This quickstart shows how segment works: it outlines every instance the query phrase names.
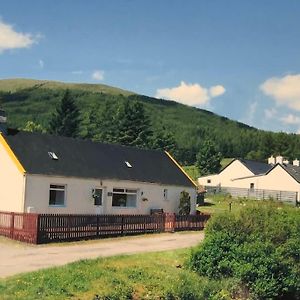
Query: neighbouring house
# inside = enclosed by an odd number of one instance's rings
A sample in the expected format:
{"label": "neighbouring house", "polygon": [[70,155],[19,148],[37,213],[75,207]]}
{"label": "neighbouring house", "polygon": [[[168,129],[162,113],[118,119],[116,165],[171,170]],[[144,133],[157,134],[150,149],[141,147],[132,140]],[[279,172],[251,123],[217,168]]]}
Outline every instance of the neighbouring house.
{"label": "neighbouring house", "polygon": [[246,195],[255,197],[259,194],[259,198],[266,198],[270,197],[275,198],[288,198],[292,201],[299,201],[300,189],[300,173],[299,160],[294,160],[291,165],[288,160],[284,160],[282,156],[275,157],[271,156],[266,163],[243,159],[235,159],[217,174],[215,174],[198,178],[198,184],[207,187],[219,187],[224,190],[233,191],[238,195],[244,196],[246,189],[248,194]]}
{"label": "neighbouring house", "polygon": [[184,189],[191,195],[191,214],[195,212],[196,187],[194,183],[182,169],[169,153],[155,150],[144,150],[131,147],[107,144],[78,139],[6,129],[2,129],[0,136],[0,211],[70,214],[149,214],[151,209],[162,209],[166,212],[178,212],[180,194]]}

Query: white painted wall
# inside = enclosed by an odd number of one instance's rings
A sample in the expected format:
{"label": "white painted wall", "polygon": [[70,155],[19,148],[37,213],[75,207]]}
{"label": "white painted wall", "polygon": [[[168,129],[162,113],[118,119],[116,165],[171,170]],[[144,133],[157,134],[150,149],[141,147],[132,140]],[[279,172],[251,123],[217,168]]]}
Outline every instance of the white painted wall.
{"label": "white painted wall", "polygon": [[[177,212],[179,203],[180,192],[186,190],[191,196],[193,212],[195,212],[196,194],[195,188],[172,186],[146,183],[129,181],[111,180],[85,179],[69,177],[62,177],[38,175],[27,175],[26,188],[25,207],[33,207],[35,212],[40,213],[67,213],[90,214],[100,213],[109,214],[149,214],[151,208],[163,208],[165,212]],[[131,208],[112,207],[112,197],[106,194],[113,191],[113,188],[127,188],[138,189],[137,207]],[[64,207],[57,207],[49,206],[49,192],[50,184],[66,185],[66,199]],[[100,212],[94,204],[92,196],[92,188],[104,188],[103,207]],[[164,189],[168,189],[168,199],[164,201]],[[142,201],[142,198],[147,198],[149,201]]]}
{"label": "white painted wall", "polygon": [[17,167],[14,162],[5,149],[1,143],[0,145],[0,211],[6,211],[23,212],[24,208],[24,202],[23,204],[24,195],[23,190],[24,192],[25,175],[23,175]]}
{"label": "white painted wall", "polygon": [[[250,176],[254,175],[249,169],[238,160],[235,160],[218,174],[207,176],[205,176],[198,178],[198,184],[204,186],[216,186],[220,185],[224,187],[235,187],[235,183],[233,179]],[[211,181],[210,183],[207,181]]]}

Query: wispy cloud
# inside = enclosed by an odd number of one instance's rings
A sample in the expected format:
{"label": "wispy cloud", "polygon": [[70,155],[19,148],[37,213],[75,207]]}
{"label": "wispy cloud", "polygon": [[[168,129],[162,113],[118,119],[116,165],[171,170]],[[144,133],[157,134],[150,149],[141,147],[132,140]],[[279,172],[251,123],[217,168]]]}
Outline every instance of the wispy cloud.
{"label": "wispy cloud", "polygon": [[101,81],[104,80],[104,71],[100,70],[95,70],[92,74],[92,79],[97,81]]}
{"label": "wispy cloud", "polygon": [[207,106],[212,98],[217,97],[225,93],[225,89],[222,85],[213,86],[209,88],[202,87],[200,84],[196,83],[192,84],[193,83],[185,83],[183,80],[179,85],[175,87],[169,88],[157,89],[155,97],[159,98],[163,98],[169,100],[173,100],[187,105],[194,106]]}
{"label": "wispy cloud", "polygon": [[300,123],[300,117],[297,116],[293,114],[288,114],[288,115],[281,117],[280,120],[283,124],[292,125],[299,125]]}
{"label": "wispy cloud", "polygon": [[22,48],[27,48],[31,47],[34,43],[37,43],[40,36],[31,34],[32,33],[24,33],[15,31],[12,25],[5,23],[1,20],[0,21],[0,53],[5,52],[3,51],[8,50]]}
{"label": "wispy cloud", "polygon": [[38,62],[40,68],[43,69],[44,67],[44,62],[41,58]]}
{"label": "wispy cloud", "polygon": [[300,73],[295,75],[287,75],[283,77],[279,78],[275,77],[269,79],[264,82],[260,87],[264,94],[273,98],[277,105],[285,106],[290,108],[294,110],[300,111]]}
{"label": "wispy cloud", "polygon": [[266,119],[272,119],[276,117],[278,112],[277,111],[275,108],[268,108],[270,109],[266,109],[265,108],[264,113]]}

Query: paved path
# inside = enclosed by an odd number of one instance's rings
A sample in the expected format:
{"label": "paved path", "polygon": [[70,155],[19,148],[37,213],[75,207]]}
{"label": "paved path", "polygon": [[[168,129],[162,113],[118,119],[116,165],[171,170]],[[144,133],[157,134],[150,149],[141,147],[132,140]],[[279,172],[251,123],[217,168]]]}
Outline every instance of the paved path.
{"label": "paved path", "polygon": [[184,232],[182,233],[157,234],[145,236],[119,238],[103,240],[72,243],[41,245],[29,245],[0,238],[0,278],[2,278],[24,272],[27,272],[50,267],[62,265],[82,259],[111,256],[125,254],[131,254],[145,252],[151,252],[178,249],[194,246],[204,239],[204,232]]}

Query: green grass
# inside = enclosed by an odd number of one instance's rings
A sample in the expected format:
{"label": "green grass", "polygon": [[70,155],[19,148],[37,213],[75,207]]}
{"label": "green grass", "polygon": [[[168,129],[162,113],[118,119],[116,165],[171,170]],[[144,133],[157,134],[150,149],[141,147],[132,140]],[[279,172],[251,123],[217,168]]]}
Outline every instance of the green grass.
{"label": "green grass", "polygon": [[0,80],[0,91],[9,92],[15,92],[22,89],[35,88],[61,89],[72,89],[92,92],[99,93],[105,93],[115,95],[121,94],[125,96],[133,95],[134,93],[123,89],[117,88],[102,84],[96,84],[74,83],[68,83],[55,81],[43,80],[39,80],[20,78],[14,79],[4,79]]}
{"label": "green grass", "polygon": [[275,206],[280,208],[283,207],[287,207],[291,208],[292,206],[289,204],[284,203],[279,201],[257,200],[242,198],[232,198],[226,195],[218,194],[220,195],[208,195],[206,196],[204,205],[197,208],[199,211],[213,214],[220,213],[228,211],[236,212],[246,207],[250,207],[257,206],[270,203]]}
{"label": "green grass", "polygon": [[[193,180],[197,180],[198,177],[200,177],[199,171],[197,167],[195,165],[191,165],[189,166],[184,166],[183,168],[187,173]],[[221,161],[221,167],[222,169],[226,167],[233,159],[234,158],[223,158]]]}
{"label": "green grass", "polygon": [[0,294],[2,300],[35,299],[86,299],[93,300],[96,294],[101,299],[211,299],[212,295],[220,293],[224,293],[224,288],[231,284],[226,281],[221,282],[207,279],[199,276],[184,266],[185,263],[190,254],[190,250],[180,250],[156,253],[152,253],[129,256],[122,256],[110,258],[102,258],[94,260],[86,260],[70,264],[65,266],[34,272],[12,277],[5,280],[0,280]]}
{"label": "green grass", "polygon": [[192,179],[196,181],[197,179],[200,175],[199,176],[199,171],[197,167],[194,165],[190,165],[192,166],[184,166],[183,168]]}

